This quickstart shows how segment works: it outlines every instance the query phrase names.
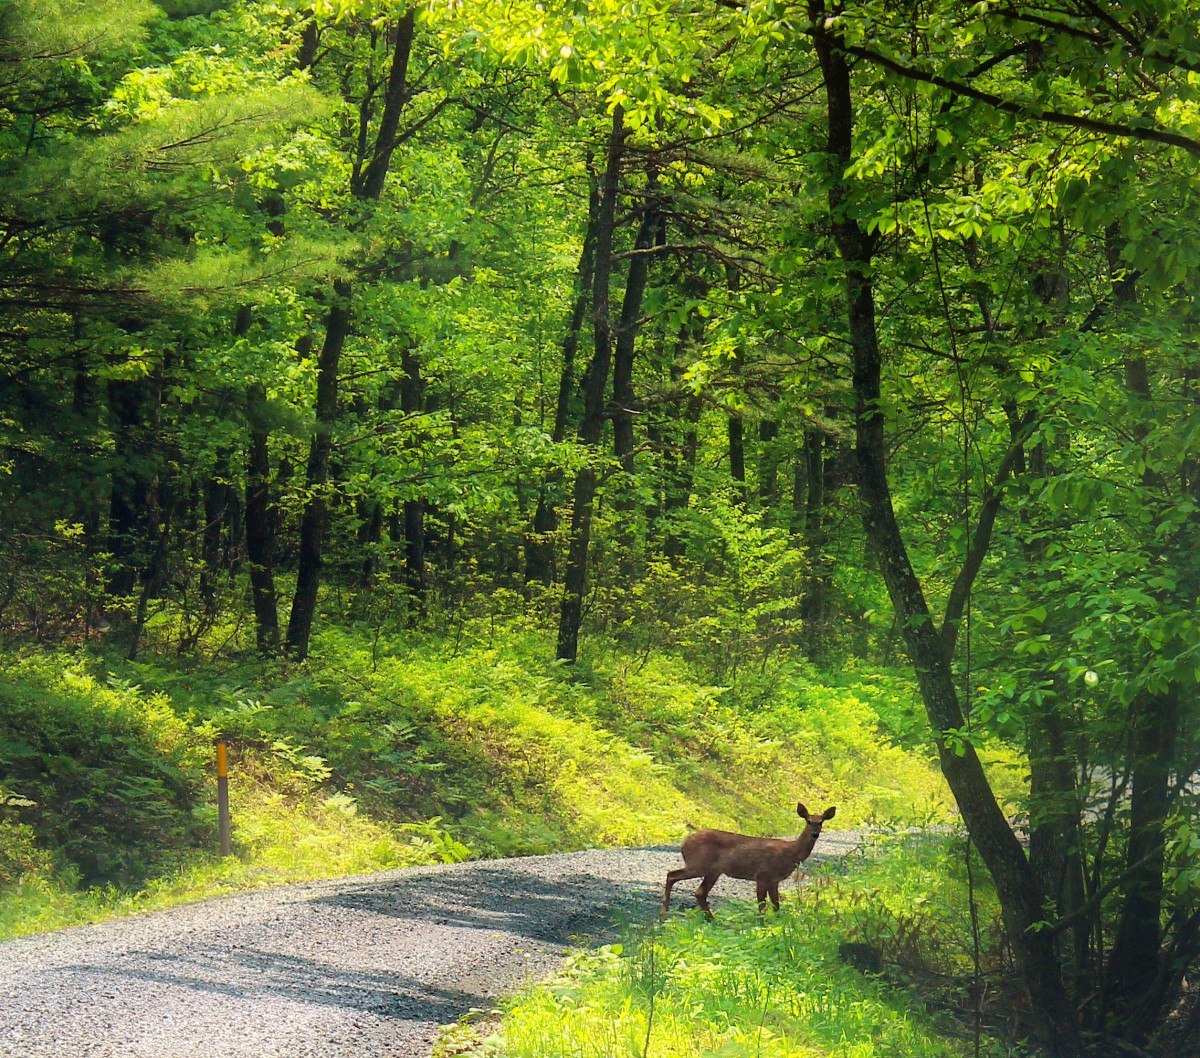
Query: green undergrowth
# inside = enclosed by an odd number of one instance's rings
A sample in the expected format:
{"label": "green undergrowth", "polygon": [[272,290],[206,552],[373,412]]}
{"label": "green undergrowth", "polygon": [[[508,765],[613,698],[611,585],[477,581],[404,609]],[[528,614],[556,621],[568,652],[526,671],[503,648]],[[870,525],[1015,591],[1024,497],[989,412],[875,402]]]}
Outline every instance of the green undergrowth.
{"label": "green undergrowth", "polygon": [[[547,637],[521,627],[488,627],[476,636],[387,638],[346,629],[323,634],[304,665],[225,657],[133,663],[86,652],[13,656],[0,660],[0,931],[8,936],[258,885],[476,857],[539,853],[599,846],[674,843],[691,827],[714,826],[764,833],[795,833],[797,800],[817,810],[836,804],[839,824],[923,824],[950,819],[950,799],[928,753],[903,730],[914,699],[909,683],[893,673],[849,670],[822,676],[800,665],[778,665],[728,687],[706,686],[680,658],[650,654],[631,659],[614,644],[591,643],[583,664],[556,666]],[[220,736],[229,743],[234,858],[217,858],[213,741]]]}
{"label": "green undergrowth", "polygon": [[[954,1014],[963,982],[969,980],[970,964],[961,953],[971,948],[966,873],[960,846],[948,839],[891,840],[875,845],[856,865],[830,864],[813,867],[813,883],[788,894],[781,911],[759,919],[754,903],[737,899],[716,905],[716,921],[708,922],[696,911],[676,912],[664,923],[627,927],[622,943],[574,955],[561,975],[510,1000],[486,1036],[467,1021],[450,1033],[451,1050],[501,1058],[638,1058],[697,1056],[764,1058],[959,1058],[976,1053],[970,1021]],[[869,947],[879,959],[878,967],[866,973],[845,958],[846,943]],[[923,989],[913,971],[936,965],[937,990]],[[983,1035],[980,1055],[1012,1054]],[[980,892],[984,913],[994,910],[991,893]]]}

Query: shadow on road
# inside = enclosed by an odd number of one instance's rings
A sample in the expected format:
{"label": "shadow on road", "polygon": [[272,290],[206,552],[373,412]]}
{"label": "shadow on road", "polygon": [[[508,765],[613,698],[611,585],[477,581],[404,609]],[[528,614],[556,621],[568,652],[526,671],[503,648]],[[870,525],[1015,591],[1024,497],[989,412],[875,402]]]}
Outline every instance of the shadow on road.
{"label": "shadow on road", "polygon": [[455,873],[425,875],[421,877],[400,876],[380,882],[364,883],[314,901],[342,908],[422,923],[447,924],[462,928],[503,931],[512,935],[551,944],[568,944],[580,937],[609,929],[618,919],[627,918],[643,903],[639,891],[644,889],[647,909],[653,909],[650,885],[632,885],[577,872],[551,880],[536,870],[525,870],[507,860],[502,867],[476,866],[468,876]]}
{"label": "shadow on road", "polygon": [[489,997],[474,992],[439,987],[406,974],[333,967],[323,961],[252,949],[244,949],[218,955],[195,954],[138,953],[135,959],[119,959],[104,966],[89,965],[70,967],[72,973],[107,978],[118,976],[150,986],[182,988],[242,1000],[269,997],[302,1005],[328,1005],[390,1019],[439,1024],[452,1022],[471,1009],[491,1003]]}

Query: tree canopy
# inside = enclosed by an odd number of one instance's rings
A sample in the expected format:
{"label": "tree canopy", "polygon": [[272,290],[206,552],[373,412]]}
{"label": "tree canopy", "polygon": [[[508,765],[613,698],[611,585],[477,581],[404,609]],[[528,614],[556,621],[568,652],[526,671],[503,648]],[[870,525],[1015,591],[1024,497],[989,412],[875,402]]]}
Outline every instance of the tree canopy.
{"label": "tree canopy", "polygon": [[[1200,764],[1196,719],[1200,663],[1200,362],[1195,261],[1200,250],[1200,9],[1192,2],[779,3],[775,0],[537,2],[11,0],[0,8],[0,626],[6,641],[104,640],[129,654],[233,647],[303,660],[321,626],[444,624],[458,611],[521,612],[553,633],[556,657],[574,663],[597,633],[680,652],[721,680],[745,666],[793,655],[832,665],[850,656],[911,663],[943,770],[994,882],[1043,1043],[1056,1055],[1162,1052],[1200,1019],[1188,981],[1200,950],[1196,805],[1187,783]],[[995,799],[976,747],[996,737],[1022,746],[1031,773],[1020,834]]]}

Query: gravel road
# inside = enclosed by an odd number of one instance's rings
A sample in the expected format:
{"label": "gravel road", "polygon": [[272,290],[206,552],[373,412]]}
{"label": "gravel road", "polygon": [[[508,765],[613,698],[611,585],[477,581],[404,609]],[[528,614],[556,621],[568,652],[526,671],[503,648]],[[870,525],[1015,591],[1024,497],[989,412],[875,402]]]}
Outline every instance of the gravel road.
{"label": "gravel road", "polygon": [[[554,970],[571,945],[607,936],[620,916],[650,917],[656,912],[665,873],[683,862],[674,848],[604,850],[413,869],[283,887],[220,898],[127,919],[0,943],[0,1055],[4,1058],[395,1058],[427,1057],[439,1028]],[[826,830],[810,863],[852,853],[861,840],[858,832]],[[714,910],[723,895],[753,896],[751,884],[723,879],[714,892]],[[675,903],[691,902],[690,885],[683,883]]]}

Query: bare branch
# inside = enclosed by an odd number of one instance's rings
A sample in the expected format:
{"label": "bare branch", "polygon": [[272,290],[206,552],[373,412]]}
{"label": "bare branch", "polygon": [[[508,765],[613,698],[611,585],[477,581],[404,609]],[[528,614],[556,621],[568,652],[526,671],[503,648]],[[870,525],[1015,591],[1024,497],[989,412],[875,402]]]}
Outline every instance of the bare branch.
{"label": "bare branch", "polygon": [[1010,475],[1034,427],[1034,418],[1031,414],[1026,416],[1016,438],[999,464],[993,482],[983,500],[977,524],[962,567],[951,589],[940,634],[947,657],[952,655],[966,604],[972,587],[988,550],[1002,499],[1003,485]]}

